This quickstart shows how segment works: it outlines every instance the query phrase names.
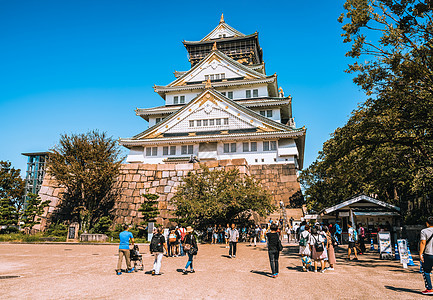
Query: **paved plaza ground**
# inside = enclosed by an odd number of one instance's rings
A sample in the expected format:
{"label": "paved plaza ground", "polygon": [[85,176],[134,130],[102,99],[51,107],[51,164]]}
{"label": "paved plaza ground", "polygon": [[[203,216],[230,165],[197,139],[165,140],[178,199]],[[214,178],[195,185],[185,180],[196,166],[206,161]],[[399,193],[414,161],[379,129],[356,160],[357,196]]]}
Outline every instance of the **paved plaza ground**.
{"label": "paved plaza ground", "polygon": [[[347,262],[343,260],[346,248],[340,248],[337,254],[337,265],[335,271],[328,271],[324,273],[302,272],[300,266],[300,259],[297,254],[298,247],[294,245],[286,245],[280,258],[280,276],[274,279],[269,276],[270,269],[265,245],[261,244],[256,247],[250,247],[246,244],[239,244],[237,258],[231,260],[228,256],[228,250],[222,245],[214,245],[204,244],[199,246],[199,251],[194,263],[196,273],[184,275],[180,271],[187,261],[186,257],[163,258],[162,276],[152,276],[143,271],[117,276],[114,271],[117,261],[117,245],[43,244],[0,244],[0,299],[31,299],[321,299],[415,299],[428,297],[419,293],[424,287],[421,274],[417,272],[420,267],[411,267],[405,269],[396,261],[380,261],[376,252],[360,256],[360,260]],[[140,250],[143,254],[145,271],[152,270],[153,258],[149,253],[148,245],[141,245]],[[22,277],[14,278],[3,278],[9,275],[17,275]]]}

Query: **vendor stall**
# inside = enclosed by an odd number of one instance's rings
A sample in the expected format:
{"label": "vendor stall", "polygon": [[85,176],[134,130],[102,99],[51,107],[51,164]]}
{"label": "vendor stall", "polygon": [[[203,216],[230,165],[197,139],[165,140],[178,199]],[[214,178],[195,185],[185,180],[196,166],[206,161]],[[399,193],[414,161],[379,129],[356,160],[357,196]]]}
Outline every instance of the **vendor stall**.
{"label": "vendor stall", "polygon": [[354,228],[356,228],[360,222],[364,227],[368,238],[372,237],[376,244],[377,240],[377,232],[385,230],[392,233],[393,227],[397,227],[400,226],[400,208],[385,202],[363,195],[358,195],[331,207],[322,210],[318,216],[321,222],[328,224],[339,222],[343,230],[343,241],[348,237],[344,234],[348,229],[347,225],[348,221],[352,222]]}

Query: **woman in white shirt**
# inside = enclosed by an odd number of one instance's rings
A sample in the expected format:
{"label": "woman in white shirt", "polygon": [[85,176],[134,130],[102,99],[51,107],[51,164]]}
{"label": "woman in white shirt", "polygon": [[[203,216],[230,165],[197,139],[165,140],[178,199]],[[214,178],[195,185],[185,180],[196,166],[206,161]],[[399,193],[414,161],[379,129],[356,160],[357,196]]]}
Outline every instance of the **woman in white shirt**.
{"label": "woman in white shirt", "polygon": [[310,234],[309,241],[310,249],[312,253],[312,258],[314,261],[314,272],[317,272],[317,264],[320,260],[321,268],[321,272],[324,273],[325,269],[325,263],[326,253],[324,244],[325,240],[322,234],[320,234],[320,233],[316,227],[313,227]]}
{"label": "woman in white shirt", "polygon": [[304,230],[300,233],[299,246],[300,244],[299,254],[301,254],[302,258],[303,267],[303,271],[307,272],[308,270],[308,265],[305,263],[310,259],[307,257],[311,255],[309,244],[309,238],[310,234],[309,230],[310,228],[308,224],[305,225],[305,230]]}

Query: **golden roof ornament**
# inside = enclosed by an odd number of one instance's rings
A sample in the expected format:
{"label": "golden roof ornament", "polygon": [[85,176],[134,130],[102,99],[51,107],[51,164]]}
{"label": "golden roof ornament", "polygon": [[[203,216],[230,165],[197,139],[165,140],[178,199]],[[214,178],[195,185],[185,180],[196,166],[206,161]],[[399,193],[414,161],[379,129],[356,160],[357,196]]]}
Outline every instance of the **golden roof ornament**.
{"label": "golden roof ornament", "polygon": [[215,41],[212,48],[213,51],[218,50],[217,47],[217,45]]}
{"label": "golden roof ornament", "polygon": [[220,23],[225,23],[223,13],[222,14],[220,19]]}
{"label": "golden roof ornament", "polygon": [[205,88],[207,89],[212,88],[211,82],[210,78],[206,81]]}
{"label": "golden roof ornament", "polygon": [[283,98],[284,96],[284,92],[281,86],[278,90],[279,92],[279,97]]}

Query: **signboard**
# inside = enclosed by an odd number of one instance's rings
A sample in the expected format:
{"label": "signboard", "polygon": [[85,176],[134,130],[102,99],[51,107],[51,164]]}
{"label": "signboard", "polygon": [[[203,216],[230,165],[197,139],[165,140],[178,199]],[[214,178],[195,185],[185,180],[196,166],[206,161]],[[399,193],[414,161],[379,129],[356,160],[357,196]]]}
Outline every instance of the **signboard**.
{"label": "signboard", "polygon": [[76,227],[74,226],[70,226],[68,229],[68,239],[75,239],[75,233]]}
{"label": "signboard", "polygon": [[349,217],[350,213],[348,211],[346,212],[340,212],[338,213],[339,217]]}
{"label": "signboard", "polygon": [[400,261],[403,265],[404,268],[407,268],[407,264],[409,263],[409,257],[408,253],[407,240],[403,239],[398,239],[400,240],[397,240],[398,249],[400,257]]}
{"label": "signboard", "polygon": [[379,249],[380,253],[392,254],[392,252],[391,237],[390,232],[379,232],[378,235],[379,245]]}

